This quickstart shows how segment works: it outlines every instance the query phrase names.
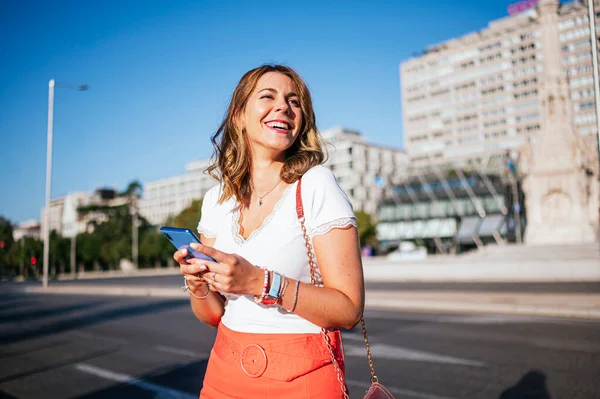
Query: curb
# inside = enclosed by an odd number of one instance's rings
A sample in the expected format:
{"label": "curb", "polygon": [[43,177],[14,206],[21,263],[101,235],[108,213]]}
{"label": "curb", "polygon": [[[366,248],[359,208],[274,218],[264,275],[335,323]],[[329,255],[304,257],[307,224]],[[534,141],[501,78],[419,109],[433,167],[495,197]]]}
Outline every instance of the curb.
{"label": "curb", "polygon": [[144,277],[179,275],[180,273],[179,268],[163,268],[161,269],[141,269],[133,271],[119,271],[91,272],[78,273],[75,277],[71,274],[59,275],[57,279],[59,281],[88,280],[99,279],[116,279],[121,278]]}
{"label": "curb", "polygon": [[[525,315],[568,318],[600,319],[600,309],[592,308],[575,309],[523,304],[480,303],[465,301],[431,300],[403,298],[382,298],[374,293],[377,291],[371,291],[373,295],[367,293],[365,307],[371,310],[394,310],[439,312],[458,313],[462,312],[477,313],[491,313]],[[188,299],[179,289],[157,287],[89,286],[77,286],[75,287],[50,287],[45,289],[41,287],[24,287],[22,291],[26,293],[45,294],[116,296],[127,296]]]}
{"label": "curb", "polygon": [[150,287],[143,287],[107,286],[103,287],[99,286],[76,286],[72,287],[50,287],[46,288],[40,287],[25,287],[22,291],[26,293],[47,294],[89,295],[108,296],[147,296],[169,298],[185,298],[180,290],[172,288]]}
{"label": "curb", "polygon": [[482,304],[467,302],[458,302],[404,299],[400,301],[396,300],[375,299],[370,300],[367,298],[365,307],[370,309],[385,310],[394,310],[439,312],[458,313],[462,312],[475,313],[490,313],[541,316],[568,318],[600,319],[600,310],[592,309],[576,309],[548,307],[527,305],[515,305],[493,304],[488,303]]}

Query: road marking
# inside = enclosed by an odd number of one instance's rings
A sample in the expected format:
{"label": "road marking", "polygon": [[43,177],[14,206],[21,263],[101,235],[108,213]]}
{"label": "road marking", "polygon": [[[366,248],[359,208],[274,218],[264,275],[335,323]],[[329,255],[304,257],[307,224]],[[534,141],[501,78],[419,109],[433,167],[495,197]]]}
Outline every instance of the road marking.
{"label": "road marking", "polygon": [[546,319],[542,317],[532,317],[520,315],[502,315],[486,314],[484,315],[451,316],[441,317],[437,322],[463,324],[481,324],[485,325],[500,324],[520,324],[534,321],[537,323],[544,322]]}
{"label": "road marking", "polygon": [[[382,344],[372,344],[370,347],[374,357],[384,358],[397,360],[397,359],[429,362],[451,364],[480,367],[486,367],[485,363],[478,361],[441,355],[394,346]],[[345,356],[365,356],[365,348],[352,345],[345,345]]]}
{"label": "road marking", "polygon": [[[391,386],[385,385],[385,386],[391,393],[403,395],[403,397],[411,397],[423,399],[457,399],[452,397],[440,396],[434,394],[430,394],[409,390]],[[347,380],[347,385],[353,386],[360,387],[366,390],[371,384],[360,381],[351,380]]]}
{"label": "road marking", "polygon": [[120,338],[97,334],[83,332],[79,331],[74,331],[76,332],[71,332],[71,334],[79,337],[93,340],[98,341],[102,341],[110,343],[120,344],[122,345],[130,343],[128,340]]}
{"label": "road marking", "polygon": [[171,353],[173,354],[187,356],[195,358],[202,357],[206,357],[207,355],[192,351],[189,350],[172,347],[166,346],[156,346],[155,348],[156,350]]}
{"label": "road marking", "polygon": [[78,364],[74,367],[80,371],[103,378],[109,380],[135,386],[141,389],[157,394],[156,398],[165,399],[197,399],[198,395],[194,395],[189,393],[168,388],[155,384],[144,381],[129,375],[118,373],[108,370],[85,364]]}

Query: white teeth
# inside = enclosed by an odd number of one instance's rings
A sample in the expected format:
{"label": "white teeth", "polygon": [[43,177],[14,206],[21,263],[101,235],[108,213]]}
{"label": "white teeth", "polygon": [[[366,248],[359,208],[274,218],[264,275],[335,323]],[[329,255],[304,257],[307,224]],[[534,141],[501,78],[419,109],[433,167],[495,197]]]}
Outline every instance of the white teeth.
{"label": "white teeth", "polygon": [[289,125],[284,123],[277,122],[274,122],[266,124],[269,126],[269,127],[282,129],[287,130],[289,129]]}

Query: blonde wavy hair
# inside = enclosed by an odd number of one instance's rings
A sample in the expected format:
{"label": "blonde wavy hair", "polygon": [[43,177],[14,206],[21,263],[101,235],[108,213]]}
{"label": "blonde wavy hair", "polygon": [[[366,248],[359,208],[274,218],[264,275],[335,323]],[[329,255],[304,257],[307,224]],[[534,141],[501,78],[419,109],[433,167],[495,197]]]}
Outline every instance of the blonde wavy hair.
{"label": "blonde wavy hair", "polygon": [[302,116],[302,125],[298,136],[292,146],[286,151],[284,163],[280,175],[282,181],[289,184],[295,182],[307,171],[312,167],[324,163],[327,157],[325,143],[317,130],[315,117],[310,92],[306,84],[294,70],[286,66],[266,64],[245,73],[234,90],[226,115],[219,128],[211,138],[214,147],[214,151],[210,165],[207,170],[210,175],[222,183],[223,187],[219,200],[220,204],[232,197],[236,198],[237,202],[247,206],[251,195],[251,178],[252,162],[249,144],[244,130],[239,129],[236,122],[242,115],[249,98],[255,89],[258,81],[265,74],[271,72],[277,72],[288,76],[292,81],[298,95]]}

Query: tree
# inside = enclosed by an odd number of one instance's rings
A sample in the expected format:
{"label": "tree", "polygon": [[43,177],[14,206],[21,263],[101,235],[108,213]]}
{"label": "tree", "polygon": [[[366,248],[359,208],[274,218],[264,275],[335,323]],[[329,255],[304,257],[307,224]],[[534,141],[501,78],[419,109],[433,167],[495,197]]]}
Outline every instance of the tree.
{"label": "tree", "polygon": [[130,182],[125,190],[119,194],[119,196],[124,197],[132,198],[134,196],[138,197],[138,198],[142,196],[143,191],[143,187],[141,183],[137,180],[134,180]]}
{"label": "tree", "polygon": [[355,212],[355,215],[357,219],[358,231],[361,247],[366,245],[375,246],[377,245],[377,224],[373,222],[371,215],[363,211],[360,210]]}
{"label": "tree", "polygon": [[58,273],[64,273],[65,270],[70,261],[70,239],[62,236],[57,233],[56,230],[52,230],[50,234],[50,248],[49,267],[50,275],[55,275]]}
{"label": "tree", "polygon": [[195,200],[186,208],[177,215],[174,220],[174,227],[185,228],[195,231],[196,230],[201,217],[202,199],[198,199],[200,200]]}
{"label": "tree", "polygon": [[[23,237],[11,247],[10,258],[14,267],[19,269],[19,275],[26,277],[32,275],[36,277],[41,273],[42,262],[41,262],[43,251],[43,243],[41,240],[28,236]],[[31,258],[36,258],[36,263],[34,266],[31,262]]]}
{"label": "tree", "polygon": [[174,251],[173,248],[165,237],[157,231],[149,231],[142,237],[140,247],[140,257],[141,263],[158,268],[170,262]]}
{"label": "tree", "polygon": [[82,234],[77,234],[77,258],[81,260],[83,267],[88,266],[92,266],[95,268],[99,268],[99,263],[101,247],[101,241],[99,236],[92,233],[86,233]]}
{"label": "tree", "polygon": [[[93,225],[93,232],[83,238],[86,242],[86,250],[81,252],[83,264],[96,270],[103,268],[117,268],[122,258],[132,259],[132,227],[133,221],[131,208],[142,193],[142,185],[137,181],[131,181],[123,192],[117,195],[122,198],[127,198],[126,202],[121,201],[121,205],[115,205],[108,201],[115,198],[114,190],[105,189],[101,197],[107,201],[100,205],[89,205],[78,209],[79,216],[92,215],[90,224]],[[140,238],[147,231],[152,228],[146,219],[138,215],[138,222]],[[92,250],[91,245],[98,245],[98,250]]]}
{"label": "tree", "polygon": [[11,255],[11,250],[14,244],[13,233],[13,226],[11,222],[7,219],[1,216],[0,217],[0,269],[9,268],[12,264]]}

